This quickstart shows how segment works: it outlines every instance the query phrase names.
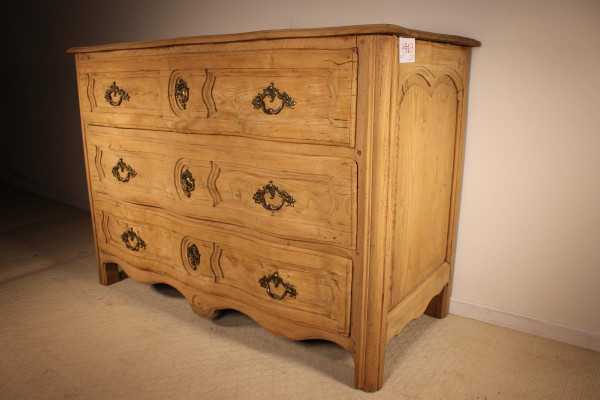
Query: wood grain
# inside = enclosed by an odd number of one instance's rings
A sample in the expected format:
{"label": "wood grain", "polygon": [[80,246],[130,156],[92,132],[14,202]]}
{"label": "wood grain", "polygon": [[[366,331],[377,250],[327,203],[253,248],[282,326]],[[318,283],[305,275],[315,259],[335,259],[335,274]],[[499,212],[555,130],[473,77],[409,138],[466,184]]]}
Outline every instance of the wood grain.
{"label": "wood grain", "polygon": [[[353,90],[355,53],[352,49],[328,50],[279,49],[269,50],[158,56],[134,56],[111,59],[79,62],[80,78],[80,98],[90,102],[82,106],[83,117],[87,123],[125,127],[159,128],[184,132],[237,135],[282,140],[352,145],[354,141],[354,123],[355,95]],[[276,115],[267,114],[253,106],[253,99],[271,84],[294,99],[294,108],[284,108]],[[174,84],[180,77],[187,83],[190,95],[185,110],[179,108],[174,99]],[[104,97],[113,82],[129,94],[129,99],[118,106],[111,105]],[[267,107],[277,109],[282,100],[266,98]]]}
{"label": "wood grain", "polygon": [[191,44],[180,46],[156,47],[134,49],[126,48],[118,50],[96,52],[78,53],[81,60],[96,60],[125,58],[133,56],[159,56],[179,54],[206,53],[241,51],[272,50],[289,49],[315,49],[319,50],[334,49],[347,49],[356,48],[356,36],[347,35],[349,36],[327,37],[297,38],[270,40],[266,39],[262,40],[230,42]]}
{"label": "wood grain", "polygon": [[[373,392],[382,387],[386,343],[423,312],[441,319],[447,315],[454,258],[464,149],[466,102],[470,48],[480,43],[466,38],[415,31],[387,24],[323,29],[256,32],[75,49],[86,170],[101,283],[107,285],[119,281],[121,269],[138,282],[169,284],[185,295],[195,313],[209,318],[219,309],[232,308],[245,313],[270,332],[291,339],[324,339],[338,343],[350,352],[355,362],[355,387]],[[297,105],[270,116],[254,108],[251,100],[271,83],[294,98]],[[294,198],[294,205],[271,211],[256,203],[255,194],[271,181]],[[398,37],[417,37],[415,63],[398,64]],[[258,280],[276,273],[297,292],[295,299],[280,286],[271,286],[272,297]],[[131,96],[115,108],[104,97],[113,81]],[[191,93],[185,108],[175,100],[175,82],[185,80]],[[136,171],[126,183],[112,174],[120,159]],[[193,190],[184,191],[183,172],[194,182]],[[277,205],[282,196],[265,197],[266,204]],[[267,106],[277,109],[279,99]],[[128,172],[117,169],[122,180]]]}
{"label": "wood grain", "polygon": [[423,314],[432,298],[442,291],[444,287],[448,284],[450,276],[450,264],[444,263],[424,281],[408,296],[403,299],[400,303],[390,310],[388,315],[387,338],[388,343],[394,336],[400,333],[405,326],[412,320],[417,318]]}
{"label": "wood grain", "polygon": [[362,112],[358,114],[357,125],[364,147],[360,149],[364,154],[361,185],[364,181],[364,202],[365,218],[361,247],[363,260],[362,325],[361,335],[357,340],[357,350],[360,354],[355,357],[355,382],[356,386],[370,392],[379,390],[383,383],[383,370],[385,350],[385,334],[387,319],[387,290],[389,271],[389,260],[386,240],[388,228],[388,212],[390,132],[395,116],[391,109],[397,64],[397,38],[390,36],[367,36],[359,38],[359,53],[366,68],[359,68],[359,79],[358,86],[363,89],[359,94],[359,107]]}
{"label": "wood grain", "polygon": [[[417,41],[415,64],[400,64],[398,105],[400,116],[396,125],[397,134],[393,159],[397,194],[394,209],[394,247],[392,259],[392,274],[390,308],[394,307],[410,294],[444,262],[450,264],[450,276],[452,276],[457,225],[456,220],[458,211],[464,151],[464,133],[466,98],[470,52],[469,48]],[[439,318],[447,316],[451,284],[436,300],[430,314]]]}
{"label": "wood grain", "polygon": [[[275,315],[266,310],[250,306],[246,302],[234,298],[217,295],[206,292],[200,292],[169,276],[148,270],[142,270],[122,259],[119,259],[119,264],[129,277],[139,282],[150,284],[161,283],[167,284],[175,288],[187,298],[193,311],[203,316],[210,317],[219,309],[233,309],[244,313],[268,331],[279,336],[293,340],[316,339],[321,339],[335,342],[349,351],[351,347],[348,337],[322,329],[295,323]],[[118,258],[110,254],[103,254],[101,256],[101,262],[108,263]]]}
{"label": "wood grain", "polygon": [[481,43],[475,40],[458,36],[435,33],[411,29],[389,24],[373,24],[371,25],[361,25],[323,28],[269,30],[245,33],[220,35],[211,35],[177,38],[144,42],[136,42],[88,47],[77,47],[68,49],[67,53],[79,53],[108,51],[126,49],[137,49],[187,45],[205,43],[217,43],[260,40],[265,39],[304,38],[321,37],[331,37],[353,35],[393,35],[403,37],[410,37],[422,40],[472,47],[480,47]]}
{"label": "wood grain", "polygon": [[[169,276],[196,290],[238,299],[253,307],[265,310],[284,319],[344,334],[348,334],[351,272],[351,260],[324,253],[298,249],[288,246],[278,246],[262,241],[244,239],[216,233],[204,227],[139,206],[128,203],[111,201],[106,196],[97,196],[97,207],[95,215],[100,236],[99,245],[103,253],[111,255],[113,262],[119,264],[124,261],[133,267]],[[287,282],[294,286],[298,293],[297,298],[272,299],[258,283],[260,278],[276,272]],[[127,248],[121,236],[131,228],[144,242],[146,246],[135,251]],[[186,250],[189,243],[197,244],[202,262],[195,271],[190,266]],[[282,295],[282,289],[273,287],[273,292]]]}
{"label": "wood grain", "polygon": [[454,150],[456,141],[459,99],[462,94],[462,84],[454,81],[447,75],[433,76],[427,69],[418,69],[407,76],[400,74],[401,82],[398,108],[400,115],[397,127],[398,132],[397,139],[398,179],[396,189],[395,217],[396,221],[395,247],[393,252],[392,291],[390,299],[392,308],[411,292],[440,265],[445,261],[447,245],[454,159]]}
{"label": "wood grain", "polygon": [[[283,237],[334,244],[350,248],[354,247],[356,219],[354,214],[356,198],[356,164],[353,160],[322,156],[306,156],[281,153],[274,147],[265,145],[263,150],[248,154],[242,146],[215,147],[202,145],[200,141],[194,146],[181,146],[173,141],[151,140],[142,132],[131,130],[126,132],[112,128],[91,127],[88,131],[88,145],[89,163],[94,166],[89,173],[93,191],[109,194],[115,198],[160,207],[191,217],[234,225]],[[295,199],[293,206],[284,206],[275,212],[267,210],[255,202],[253,195],[271,181]],[[121,182],[111,174],[120,158],[138,173],[127,182]],[[191,172],[195,180],[195,188],[188,198],[183,191],[179,176],[186,170]],[[279,195],[270,200],[267,195],[268,202],[275,205],[281,202]]]}
{"label": "wood grain", "polygon": [[[84,92],[82,99],[81,94],[81,82],[78,78],[78,88],[80,108],[81,129],[83,148],[84,161],[86,173],[86,181],[89,197],[89,203],[90,207],[96,259],[98,263],[98,272],[99,280],[102,285],[109,285],[118,281],[118,267],[116,272],[112,266],[107,267],[102,263],[100,261],[100,256],[97,239],[97,234],[95,226],[94,208],[94,202],[91,193],[90,167],[87,161],[87,142],[86,127],[83,116],[85,100],[87,96]],[[75,54],[76,66],[76,76],[80,78],[79,69],[79,61],[78,63],[79,54]]]}
{"label": "wood grain", "polygon": [[453,170],[452,190],[449,223],[448,234],[448,241],[446,259],[451,268],[449,282],[448,284],[436,300],[435,311],[429,315],[439,318],[443,318],[448,315],[454,269],[458,228],[458,221],[462,188],[463,167],[465,154],[466,122],[468,87],[470,63],[471,49],[462,49],[462,54],[459,58],[457,68],[462,80],[464,87],[462,101],[459,108],[459,118],[457,122],[457,134]]}

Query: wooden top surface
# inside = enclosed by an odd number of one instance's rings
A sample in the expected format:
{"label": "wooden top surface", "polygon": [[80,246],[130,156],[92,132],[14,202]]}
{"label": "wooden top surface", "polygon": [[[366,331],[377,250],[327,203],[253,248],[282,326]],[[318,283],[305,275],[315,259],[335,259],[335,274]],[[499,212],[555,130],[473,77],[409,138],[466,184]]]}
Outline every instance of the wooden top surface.
{"label": "wooden top surface", "polygon": [[151,48],[195,44],[216,43],[291,38],[329,37],[336,36],[385,34],[436,42],[452,44],[470,47],[477,47],[481,45],[479,41],[463,37],[422,31],[410,29],[395,25],[385,24],[374,24],[370,25],[361,25],[324,28],[296,29],[268,30],[245,33],[199,36],[178,38],[141,42],[136,42],[69,48],[66,53],[81,53],[117,50]]}

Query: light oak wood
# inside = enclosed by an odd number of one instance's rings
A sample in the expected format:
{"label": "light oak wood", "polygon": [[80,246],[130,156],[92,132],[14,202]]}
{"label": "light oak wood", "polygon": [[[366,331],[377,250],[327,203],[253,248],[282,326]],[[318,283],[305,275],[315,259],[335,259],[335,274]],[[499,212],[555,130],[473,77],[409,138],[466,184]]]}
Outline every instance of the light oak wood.
{"label": "light oak wood", "polygon": [[424,313],[432,317],[440,319],[444,318],[448,315],[449,307],[449,293],[450,277],[448,282],[439,293],[438,295],[434,296],[431,300]]}
{"label": "light oak wood", "polygon": [[[148,284],[165,283],[175,288],[187,298],[193,311],[202,316],[211,317],[219,309],[235,309],[247,315],[268,331],[291,340],[320,339],[332,341],[351,352],[352,346],[347,336],[325,330],[304,325],[297,324],[281,318],[236,298],[213,294],[206,292],[198,291],[166,275],[147,270],[140,269],[124,260],[120,260],[120,265],[129,277],[137,281]],[[104,254],[100,257],[103,263],[106,256]]]}
{"label": "light oak wood", "polygon": [[217,43],[271,39],[326,37],[331,37],[351,35],[389,35],[416,38],[422,40],[472,47],[477,47],[481,45],[479,41],[459,36],[435,33],[411,29],[391,24],[372,24],[370,25],[361,25],[323,28],[293,29],[271,30],[234,34],[200,36],[168,39],[144,42],[137,42],[86,47],[75,47],[66,51],[70,53],[81,53],[127,49],[136,49],[186,45],[205,43]]}
{"label": "light oak wood", "polygon": [[450,264],[444,263],[431,275],[397,305],[389,311],[388,317],[387,336],[387,342],[401,332],[408,322],[422,315],[427,307],[431,299],[443,290],[448,283],[450,276]]}
{"label": "light oak wood", "polygon": [[[83,117],[88,123],[154,129],[158,128],[198,133],[238,135],[283,140],[332,143],[352,146],[354,142],[354,123],[355,95],[353,88],[356,55],[352,49],[325,50],[281,49],[266,50],[199,53],[179,55],[141,56],[82,61],[78,65]],[[275,118],[252,106],[253,99],[271,84],[293,98],[296,104],[293,109],[285,108]],[[180,78],[186,81],[190,93],[185,110],[178,107],[173,95],[175,82]],[[107,102],[104,95],[114,82],[128,94],[129,98],[116,107]],[[277,108],[281,100],[271,103],[266,99],[267,106]]]}
{"label": "light oak wood", "polygon": [[[471,47],[480,44],[470,39],[427,33],[386,25],[307,30],[273,31],[75,49],[87,177],[101,283],[107,285],[119,281],[122,271],[139,282],[169,284],[184,294],[195,313],[210,318],[218,309],[231,308],[244,312],[267,330],[293,340],[316,338],[334,341],[349,351],[355,362],[355,387],[376,392],[383,383],[386,344],[411,320],[425,313],[440,318],[447,316],[455,251],[465,134],[466,98]],[[254,107],[251,100],[271,83],[294,98],[297,106],[269,115]],[[264,209],[255,193],[271,181],[296,201],[277,210]],[[398,64],[398,37],[416,36],[416,63]],[[114,81],[131,96],[116,107],[103,96]],[[175,81],[184,78],[191,93],[184,109],[175,98]],[[265,205],[277,206],[285,194],[266,195]],[[187,192],[181,178],[184,172],[194,179],[193,190]],[[121,160],[136,172],[125,182],[126,170],[115,169]],[[277,109],[279,99],[267,106]]]}
{"label": "light oak wood", "polygon": [[361,335],[356,339],[359,360],[356,364],[355,377],[355,385],[367,391],[376,391],[381,387],[383,380],[383,367],[385,348],[385,330],[387,310],[387,302],[386,279],[389,274],[388,260],[386,256],[386,240],[388,224],[388,203],[389,167],[389,142],[392,122],[395,115],[391,108],[397,64],[397,38],[393,36],[366,36],[359,38],[358,45],[361,63],[365,68],[359,68],[359,111],[357,125],[357,133],[361,140],[359,151],[365,153],[362,175],[364,186],[362,211],[361,232],[363,291],[363,322]]}
{"label": "light oak wood", "polygon": [[[351,272],[351,260],[329,254],[275,245],[261,240],[241,238],[212,231],[205,226],[126,202],[115,202],[102,195],[97,195],[96,228],[99,233],[99,247],[106,257],[119,264],[124,261],[139,268],[168,276],[198,291],[232,297],[280,318],[344,334],[348,334]],[[260,278],[275,272],[286,282],[293,285],[298,293],[296,298],[285,297],[281,300],[273,300],[258,283]],[[145,247],[135,251],[127,248],[121,236],[131,228],[145,243]],[[187,247],[191,244],[197,245],[200,256],[200,262],[194,269],[187,258]],[[272,287],[273,292],[279,295],[283,294],[282,288]],[[210,304],[197,303],[209,308]],[[135,247],[135,239],[131,244]]]}
{"label": "light oak wood", "polygon": [[[419,60],[414,64],[400,64],[398,106],[400,116],[395,127],[397,131],[395,148],[397,164],[393,169],[398,183],[396,187],[394,248],[392,255],[392,274],[390,308],[395,306],[429,276],[447,259],[448,237],[450,230],[450,213],[452,198],[459,189],[453,185],[454,175],[460,173],[453,168],[460,153],[456,155],[457,141],[460,137],[464,89],[463,82],[467,80],[464,63],[468,62],[468,49],[457,47],[451,49],[434,44],[417,41],[416,53]],[[438,49],[441,57],[432,58]]]}
{"label": "light oak wood", "polygon": [[357,36],[351,35],[346,36],[324,37],[294,38],[272,40],[268,39],[245,41],[190,44],[179,46],[157,47],[151,47],[134,49],[130,48],[125,48],[121,50],[115,50],[98,52],[76,53],[79,61],[123,58],[134,56],[144,56],[184,54],[211,53],[219,51],[244,51],[267,50],[296,49],[315,49],[319,50],[334,49],[349,49],[356,48],[357,44]]}
{"label": "light oak wood", "polygon": [[[92,190],[134,202],[158,206],[186,216],[229,224],[286,238],[334,244],[355,249],[356,164],[354,160],[314,155],[310,156],[283,153],[275,146],[266,144],[262,150],[248,153],[244,147],[230,143],[227,147],[203,145],[201,138],[196,144],[183,147],[175,144],[174,135],[165,134],[161,140],[152,140],[138,130],[123,130],[93,126],[88,128],[88,150]],[[253,195],[270,181],[293,196],[295,203],[275,211],[266,210],[253,199]],[[111,172],[120,159],[132,167],[138,174],[127,182],[120,182]],[[188,197],[184,192],[180,180],[180,174],[189,170],[195,180],[195,188]],[[268,203],[278,203],[277,198],[272,201],[267,197]]]}
{"label": "light oak wood", "polygon": [[[87,161],[87,139],[85,125],[85,121],[83,117],[83,113],[84,109],[81,105],[82,100],[80,96],[79,100],[80,104],[81,133],[82,135],[83,150],[85,162],[84,161],[86,172],[86,181],[89,197],[89,201],[91,213],[93,235],[96,257],[99,267],[99,280],[102,285],[110,285],[119,281],[118,266],[116,265],[109,265],[101,263],[101,256],[99,251],[94,213],[94,200],[91,194],[91,184],[89,163]],[[75,55],[76,63],[76,76],[79,77],[79,64],[77,61],[79,55]],[[79,84],[78,87],[80,89]]]}

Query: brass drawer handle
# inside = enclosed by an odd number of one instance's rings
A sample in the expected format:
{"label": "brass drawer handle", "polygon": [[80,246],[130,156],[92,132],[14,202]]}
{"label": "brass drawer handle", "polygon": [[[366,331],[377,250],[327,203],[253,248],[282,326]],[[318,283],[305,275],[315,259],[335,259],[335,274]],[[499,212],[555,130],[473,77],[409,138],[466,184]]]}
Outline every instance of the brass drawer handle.
{"label": "brass drawer handle", "polygon": [[186,171],[181,172],[180,177],[180,182],[182,186],[182,190],[189,199],[191,196],[191,192],[195,190],[195,179],[194,179],[192,174],[189,170],[189,169],[184,170]]}
{"label": "brass drawer handle", "polygon": [[[266,88],[253,99],[252,103],[255,109],[262,109],[264,113],[269,114],[278,114],[282,110],[284,106],[292,109],[295,107],[296,103],[293,98],[292,98],[285,92],[281,93],[278,89],[274,87],[274,83],[272,81],[269,86]],[[280,105],[277,109],[267,108],[264,101],[265,97],[269,97],[271,104],[276,97],[282,101]]]}
{"label": "brass drawer handle", "polygon": [[[284,204],[287,206],[294,206],[295,200],[293,197],[288,194],[285,190],[281,190],[270,181],[269,184],[265,185],[262,189],[258,189],[253,198],[257,204],[261,204],[264,208],[271,211],[275,211],[280,209]],[[280,196],[282,200],[279,205],[266,204],[265,194],[269,195],[270,199],[274,199],[276,194]]]}
{"label": "brass drawer handle", "polygon": [[[117,178],[119,181],[124,182],[128,182],[129,180],[137,175],[136,171],[125,163],[122,158],[120,158],[116,165],[112,168],[112,172],[113,176]],[[126,171],[127,171],[127,175],[123,178],[119,172],[119,171],[122,173]]]}
{"label": "brass drawer handle", "polygon": [[[273,274],[260,278],[258,282],[262,288],[265,288],[267,292],[270,297],[277,300],[281,300],[287,296],[288,294],[291,298],[295,298],[298,294],[295,288],[291,284],[284,282],[282,278],[280,278],[276,270]],[[273,282],[274,287],[282,286],[286,289],[282,295],[278,295],[271,292],[270,282]]]}
{"label": "brass drawer handle", "polygon": [[[137,251],[141,248],[146,249],[146,244],[143,239],[134,232],[132,227],[128,229],[130,230],[125,231],[121,236],[122,240],[125,244],[127,248],[133,251]],[[132,245],[131,242],[135,242],[135,245]]]}
{"label": "brass drawer handle", "polygon": [[198,248],[195,244],[191,243],[187,248],[187,254],[188,260],[193,270],[196,270],[198,265],[200,264],[201,258]]}
{"label": "brass drawer handle", "polygon": [[[120,106],[123,100],[129,101],[130,97],[127,92],[117,86],[115,81],[107,90],[105,94],[105,98],[111,106]],[[114,101],[115,97],[119,97],[118,101]]]}

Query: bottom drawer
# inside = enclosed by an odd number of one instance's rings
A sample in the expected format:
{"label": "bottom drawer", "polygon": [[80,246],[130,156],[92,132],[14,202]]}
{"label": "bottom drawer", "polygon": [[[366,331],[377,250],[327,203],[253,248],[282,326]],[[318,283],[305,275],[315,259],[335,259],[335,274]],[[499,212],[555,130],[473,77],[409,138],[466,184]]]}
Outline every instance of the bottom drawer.
{"label": "bottom drawer", "polygon": [[139,269],[157,272],[204,292],[234,299],[283,319],[347,335],[349,330],[349,317],[352,261],[340,256],[304,249],[268,243],[261,240],[233,236],[175,216],[156,209],[103,199],[94,199],[99,249],[102,253],[112,255]]}

